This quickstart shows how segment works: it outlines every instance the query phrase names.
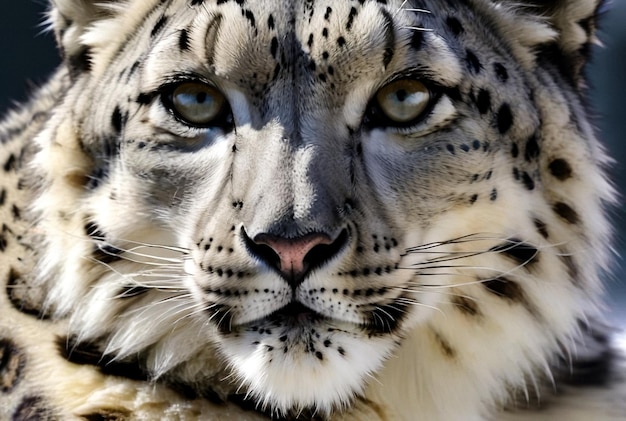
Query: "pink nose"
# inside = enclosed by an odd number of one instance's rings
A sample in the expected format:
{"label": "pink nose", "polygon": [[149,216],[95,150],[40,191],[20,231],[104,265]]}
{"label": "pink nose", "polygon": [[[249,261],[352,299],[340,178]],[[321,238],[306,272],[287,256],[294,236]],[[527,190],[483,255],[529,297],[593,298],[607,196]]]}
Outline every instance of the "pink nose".
{"label": "pink nose", "polygon": [[314,248],[319,245],[330,245],[334,241],[327,235],[319,233],[312,233],[301,237],[290,239],[280,237],[269,234],[260,234],[254,237],[255,244],[265,245],[271,248],[273,252],[277,255],[279,259],[280,271],[287,280],[300,280],[309,268],[309,264],[306,258],[312,250]]}

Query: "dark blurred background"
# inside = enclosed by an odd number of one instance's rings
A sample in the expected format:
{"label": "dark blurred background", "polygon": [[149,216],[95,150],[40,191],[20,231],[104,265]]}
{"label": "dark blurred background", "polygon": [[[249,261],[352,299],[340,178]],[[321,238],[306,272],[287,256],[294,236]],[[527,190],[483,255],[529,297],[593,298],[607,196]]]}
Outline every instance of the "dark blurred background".
{"label": "dark blurred background", "polygon": [[[46,0],[17,0],[4,7],[0,17],[0,116],[16,101],[24,101],[35,86],[43,83],[59,61],[52,34],[45,32],[42,24],[46,7]],[[626,190],[626,147],[623,132],[626,128],[626,0],[614,0],[610,6],[609,11],[602,18],[602,30],[600,36],[605,48],[596,48],[594,61],[589,70],[592,100],[597,114],[595,122],[608,149],[610,155],[617,161],[610,171],[622,196]],[[622,325],[626,327],[626,283],[624,273],[626,266],[623,259],[626,254],[626,215],[625,206],[621,205],[613,211],[614,220],[618,228],[615,245],[619,260],[608,280],[608,296],[614,318],[619,319]]]}

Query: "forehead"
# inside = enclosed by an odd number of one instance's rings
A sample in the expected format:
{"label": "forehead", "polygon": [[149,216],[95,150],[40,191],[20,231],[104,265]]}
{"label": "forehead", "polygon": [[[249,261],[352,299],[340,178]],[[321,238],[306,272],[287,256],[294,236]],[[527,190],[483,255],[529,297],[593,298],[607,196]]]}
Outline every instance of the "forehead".
{"label": "forehead", "polygon": [[158,62],[153,64],[162,74],[167,72],[168,62],[182,72],[188,65],[190,72],[201,65],[213,74],[239,84],[251,84],[262,89],[267,84],[279,79],[298,78],[298,84],[306,86],[306,82],[328,83],[332,89],[358,80],[364,75],[376,79],[389,73],[390,69],[410,68],[424,76],[447,85],[452,85],[459,76],[456,70],[453,47],[446,42],[448,28],[440,26],[455,11],[455,7],[437,2],[432,5],[406,1],[339,1],[335,0],[281,1],[237,1],[197,2],[198,6],[189,7],[189,0],[180,0],[161,10],[169,25],[162,25],[163,18],[152,17],[151,26],[152,57]]}

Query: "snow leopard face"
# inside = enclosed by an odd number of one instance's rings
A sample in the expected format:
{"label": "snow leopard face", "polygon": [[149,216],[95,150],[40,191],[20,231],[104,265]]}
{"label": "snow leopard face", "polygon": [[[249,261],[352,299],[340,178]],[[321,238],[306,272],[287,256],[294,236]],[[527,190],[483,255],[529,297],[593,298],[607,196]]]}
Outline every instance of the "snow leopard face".
{"label": "snow leopard face", "polygon": [[[349,406],[356,395],[377,394],[379,386],[401,397],[426,382],[435,389],[446,377],[430,375],[445,366],[450,376],[485,386],[464,396],[481,410],[506,399],[507,389],[523,387],[526,378],[562,350],[598,292],[597,270],[603,260],[607,227],[600,207],[612,194],[599,169],[603,159],[580,103],[582,48],[592,42],[597,1],[575,1],[562,6],[528,8],[484,0],[435,2],[425,1],[212,1],[192,0],[109,2],[105,5],[60,0],[51,13],[66,60],[68,88],[38,141],[41,148],[35,164],[47,179],[35,207],[41,215],[47,253],[41,271],[50,289],[48,302],[58,315],[71,315],[69,342],[76,349],[86,344],[107,362],[135,361],[148,375],[204,392],[218,379],[244,389],[256,404],[284,414],[310,409],[325,414]],[[472,400],[474,392],[489,398]]]}

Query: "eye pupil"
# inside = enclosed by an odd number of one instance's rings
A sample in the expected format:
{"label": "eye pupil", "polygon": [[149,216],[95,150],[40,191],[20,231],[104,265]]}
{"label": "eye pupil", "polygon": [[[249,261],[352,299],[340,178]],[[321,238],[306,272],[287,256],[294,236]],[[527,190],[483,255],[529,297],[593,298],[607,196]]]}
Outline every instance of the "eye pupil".
{"label": "eye pupil", "polygon": [[404,102],[407,98],[409,95],[406,90],[402,89],[396,92],[396,96],[397,98],[400,102]]}
{"label": "eye pupil", "polygon": [[205,103],[207,99],[207,95],[205,92],[201,92],[197,94],[196,98],[198,103],[201,104]]}

